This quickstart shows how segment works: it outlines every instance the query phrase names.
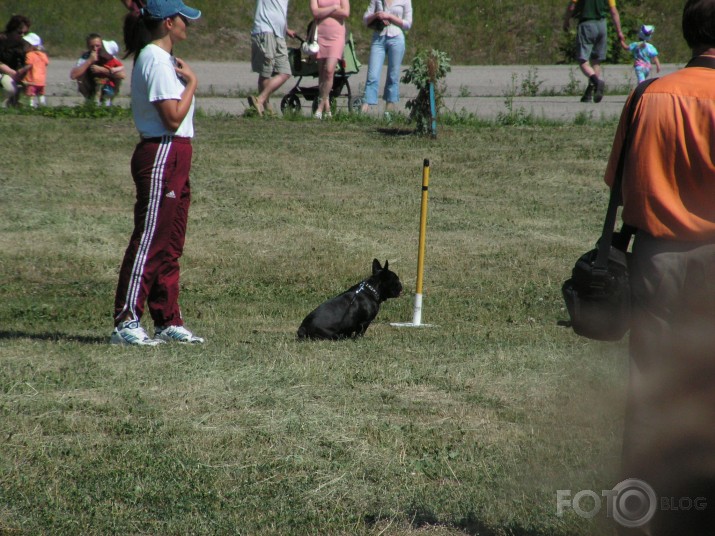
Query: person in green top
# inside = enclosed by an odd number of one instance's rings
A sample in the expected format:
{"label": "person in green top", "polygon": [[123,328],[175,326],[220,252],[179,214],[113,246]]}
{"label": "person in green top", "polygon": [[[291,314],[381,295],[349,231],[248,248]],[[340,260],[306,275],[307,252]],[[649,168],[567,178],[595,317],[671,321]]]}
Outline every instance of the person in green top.
{"label": "person in green top", "polygon": [[612,19],[622,46],[626,46],[625,39],[621,28],[620,17],[615,0],[569,0],[564,17],[563,27],[565,32],[569,30],[571,18],[578,18],[577,43],[577,55],[581,71],[588,79],[588,84],[581,102],[600,102],[603,97],[605,86],[601,70],[601,64],[606,58],[608,45],[606,15],[610,13]]}

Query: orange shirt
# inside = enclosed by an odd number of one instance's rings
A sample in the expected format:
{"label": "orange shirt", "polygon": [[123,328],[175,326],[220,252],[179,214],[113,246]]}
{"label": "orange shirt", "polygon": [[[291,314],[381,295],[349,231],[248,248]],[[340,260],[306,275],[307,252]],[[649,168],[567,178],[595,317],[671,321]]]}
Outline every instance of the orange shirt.
{"label": "orange shirt", "polygon": [[47,66],[49,62],[47,54],[38,50],[27,52],[26,57],[26,64],[32,65],[32,68],[28,71],[23,80],[26,84],[45,87],[46,83]]}
{"label": "orange shirt", "polygon": [[[631,147],[626,158],[623,179],[623,221],[658,238],[688,241],[715,241],[715,70],[703,67],[688,67],[656,80],[646,90],[636,108],[631,129]],[[622,114],[605,175],[606,184],[612,185],[625,131],[625,118]]]}

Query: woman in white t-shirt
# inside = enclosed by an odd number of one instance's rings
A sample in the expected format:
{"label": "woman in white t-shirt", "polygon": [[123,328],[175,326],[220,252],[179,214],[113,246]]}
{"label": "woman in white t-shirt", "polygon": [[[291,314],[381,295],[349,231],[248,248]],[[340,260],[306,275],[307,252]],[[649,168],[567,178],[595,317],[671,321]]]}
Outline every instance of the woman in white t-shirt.
{"label": "woman in white t-shirt", "polygon": [[[115,327],[109,343],[123,345],[154,346],[164,342],[203,343],[204,339],[196,336],[185,328],[178,302],[179,288],[179,259],[183,251],[190,198],[189,172],[191,167],[193,127],[194,97],[198,81],[188,64],[172,55],[173,44],[186,39],[189,22],[202,16],[199,10],[187,6],[180,0],[149,0],[141,11],[128,14],[123,28],[127,55],[135,56],[131,82],[131,105],[135,124],[141,138],[132,156],[131,169],[136,188],[136,203],[134,209],[134,229],[121,266],[115,299],[114,318]],[[150,338],[139,322],[146,302],[155,327],[154,338]]]}
{"label": "woman in white t-shirt", "polygon": [[363,16],[363,23],[373,30],[364,95],[364,100],[361,111],[366,114],[372,106],[378,105],[378,87],[385,58],[387,58],[387,74],[383,94],[385,102],[385,117],[389,120],[391,112],[395,110],[400,98],[399,88],[401,65],[405,52],[405,34],[412,26],[412,0],[371,0]]}

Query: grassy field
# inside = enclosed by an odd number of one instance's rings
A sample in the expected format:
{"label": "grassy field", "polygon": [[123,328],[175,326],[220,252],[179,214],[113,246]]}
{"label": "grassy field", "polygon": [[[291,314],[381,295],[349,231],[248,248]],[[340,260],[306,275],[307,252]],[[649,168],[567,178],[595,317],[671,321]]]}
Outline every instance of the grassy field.
{"label": "grassy field", "polygon": [[[427,2],[414,0],[414,25],[407,38],[406,64],[421,49],[436,48],[447,52],[454,64],[551,64],[564,62],[573,43],[575,33],[568,35],[562,32],[562,22],[567,0],[434,0]],[[50,55],[74,58],[84,49],[84,35],[96,31],[109,38],[120,40],[122,16],[127,12],[118,0],[104,0],[99,7],[90,8],[85,0],[50,1],[46,0],[1,0],[0,15],[3,25],[12,13],[24,13],[33,20],[33,29],[44,38]],[[250,61],[250,32],[256,0],[195,0],[191,4],[202,9],[205,15],[191,38],[190,51],[177,50],[181,55],[195,60]],[[653,40],[661,54],[661,63],[685,63],[690,57],[679,27],[684,0],[619,0],[618,5],[627,39],[635,40],[641,23],[654,24],[657,29]],[[362,25],[362,15],[368,4],[367,0],[352,0],[348,27],[353,32],[359,57],[366,63],[372,33]],[[289,8],[289,25],[301,33],[305,32],[309,19],[308,1],[291,1]],[[610,54],[619,61],[629,62],[620,49],[614,46]]]}
{"label": "grassy field", "polygon": [[[0,534],[302,534],[556,536],[608,534],[604,517],[556,516],[556,489],[610,489],[616,484],[626,365],[624,344],[589,343],[557,324],[566,317],[559,290],[578,254],[593,245],[608,198],[601,178],[615,124],[502,126],[487,123],[444,126],[436,140],[415,137],[405,125],[390,126],[364,119],[327,122],[198,116],[192,181],[194,195],[182,272],[182,307],[188,326],[208,340],[204,346],[127,349],[108,345],[116,273],[130,232],[134,188],[127,168],[137,133],[126,115],[117,110],[114,117],[65,119],[0,112],[0,153],[4,154],[0,204]],[[320,302],[367,276],[372,258],[387,259],[406,285],[404,297],[386,302],[364,339],[339,342],[297,343],[294,335],[302,317]],[[426,157],[432,162],[423,320],[434,328],[393,328],[389,323],[411,320],[415,281],[422,163]]]}

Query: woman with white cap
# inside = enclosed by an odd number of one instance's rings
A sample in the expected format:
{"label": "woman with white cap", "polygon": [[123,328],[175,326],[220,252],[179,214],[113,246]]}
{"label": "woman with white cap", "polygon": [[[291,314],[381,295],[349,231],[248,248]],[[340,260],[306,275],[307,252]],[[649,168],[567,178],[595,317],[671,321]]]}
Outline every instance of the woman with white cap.
{"label": "woman with white cap", "polygon": [[[198,83],[197,77],[187,63],[172,55],[173,45],[186,39],[189,22],[202,16],[199,10],[187,6],[180,0],[148,0],[139,13],[129,13],[125,19],[124,36],[127,55],[135,56],[131,84],[131,108],[140,139],[132,157],[131,169],[136,188],[136,202],[134,208],[134,229],[121,266],[115,298],[114,317],[115,328],[110,339],[111,344],[138,346],[155,346],[164,342],[203,343],[204,339],[186,329],[179,305],[179,260],[183,251],[190,200],[189,174],[192,156],[194,97]],[[140,323],[146,302],[154,325],[154,338],[150,338]]]}

